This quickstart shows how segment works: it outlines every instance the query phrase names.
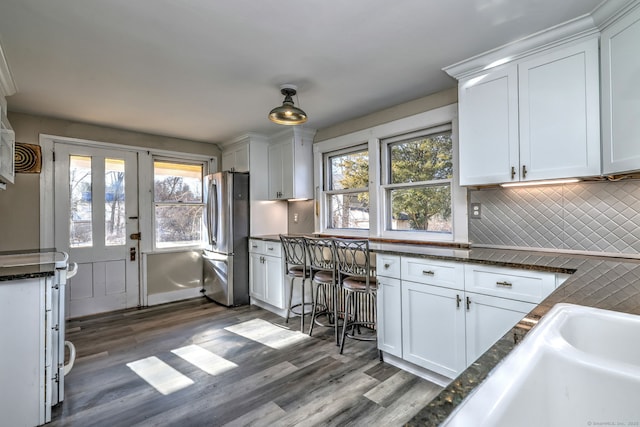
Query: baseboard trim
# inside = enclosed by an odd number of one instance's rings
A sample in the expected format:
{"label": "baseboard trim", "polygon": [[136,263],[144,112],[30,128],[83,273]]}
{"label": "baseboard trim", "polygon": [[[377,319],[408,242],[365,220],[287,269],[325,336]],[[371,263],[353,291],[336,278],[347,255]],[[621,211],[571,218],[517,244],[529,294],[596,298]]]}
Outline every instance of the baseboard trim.
{"label": "baseboard trim", "polygon": [[446,388],[452,381],[452,379],[427,369],[423,368],[383,351],[383,360],[387,363],[438,385]]}
{"label": "baseboard trim", "polygon": [[161,304],[188,299],[203,295],[200,292],[201,288],[189,288],[180,290],[162,293],[154,294],[147,295],[147,302],[149,306]]}

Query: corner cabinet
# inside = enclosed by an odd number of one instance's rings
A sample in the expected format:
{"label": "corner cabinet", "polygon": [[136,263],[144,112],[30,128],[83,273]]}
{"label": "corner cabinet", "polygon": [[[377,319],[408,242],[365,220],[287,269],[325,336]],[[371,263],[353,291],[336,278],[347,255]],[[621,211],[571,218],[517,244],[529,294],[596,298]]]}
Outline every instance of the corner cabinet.
{"label": "corner cabinet", "polygon": [[600,175],[599,76],[598,39],[594,36],[581,41],[555,47],[488,70],[469,75],[459,80],[460,185],[476,185]]}
{"label": "corner cabinet", "polygon": [[222,164],[221,171],[249,172],[250,167],[249,154],[249,143],[245,142],[229,148],[223,151],[222,156]]}
{"label": "corner cabinet", "polygon": [[296,127],[274,137],[268,151],[268,175],[269,199],[274,200],[303,199],[310,199],[314,197],[313,190],[313,154],[312,149],[315,130],[303,129]]}
{"label": "corner cabinet", "polygon": [[0,108],[0,184],[0,188],[4,187],[4,184],[9,183],[14,183],[15,173],[15,136],[14,132],[9,125]]}
{"label": "corner cabinet", "polygon": [[640,2],[634,8],[623,15],[602,31],[601,36],[602,113],[603,174],[612,174],[636,171],[640,170],[640,92],[640,87],[637,81],[640,74],[640,56],[637,51],[640,44]]}

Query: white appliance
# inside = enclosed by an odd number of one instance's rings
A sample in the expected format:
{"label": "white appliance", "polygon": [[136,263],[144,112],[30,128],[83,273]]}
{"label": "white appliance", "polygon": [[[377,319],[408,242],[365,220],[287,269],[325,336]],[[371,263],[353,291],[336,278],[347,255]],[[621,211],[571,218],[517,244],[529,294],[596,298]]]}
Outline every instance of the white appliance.
{"label": "white appliance", "polygon": [[[68,272],[68,256],[65,252],[36,251],[11,254],[0,254],[0,341],[2,345],[0,369],[0,424],[14,427],[25,426],[30,427],[44,424],[51,421],[51,407],[63,401],[64,397],[65,313],[64,305],[67,278],[76,274],[77,265]],[[70,361],[67,372],[72,365],[75,354],[72,343],[67,343],[70,350]]]}

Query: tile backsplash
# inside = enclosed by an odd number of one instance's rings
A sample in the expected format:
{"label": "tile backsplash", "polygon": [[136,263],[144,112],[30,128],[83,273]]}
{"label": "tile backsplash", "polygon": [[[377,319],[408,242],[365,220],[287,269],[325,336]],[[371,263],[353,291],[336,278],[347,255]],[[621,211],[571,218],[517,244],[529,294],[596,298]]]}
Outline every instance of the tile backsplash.
{"label": "tile backsplash", "polygon": [[294,234],[310,234],[314,232],[314,200],[310,200],[306,201],[300,201],[288,202],[288,232]]}
{"label": "tile backsplash", "polygon": [[469,192],[470,203],[482,203],[481,219],[469,219],[469,240],[473,244],[508,246],[628,254],[640,254],[640,180],[630,180],[617,182],[590,182],[553,186],[474,190]]}

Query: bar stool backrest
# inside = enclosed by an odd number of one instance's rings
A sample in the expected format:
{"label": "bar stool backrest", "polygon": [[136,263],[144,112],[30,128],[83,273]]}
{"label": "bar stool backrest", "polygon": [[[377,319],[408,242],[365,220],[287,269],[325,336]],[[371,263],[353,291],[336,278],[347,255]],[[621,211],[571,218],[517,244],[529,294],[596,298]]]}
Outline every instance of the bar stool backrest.
{"label": "bar stool backrest", "polygon": [[310,267],[314,271],[329,271],[333,272],[335,269],[333,239],[329,238],[321,238],[305,237],[305,240],[308,252],[308,259]]}
{"label": "bar stool backrest", "polygon": [[305,277],[307,276],[307,254],[305,241],[305,237],[298,237],[279,235],[283,247],[285,260],[285,269],[288,274],[293,270],[298,270],[303,272]]}
{"label": "bar stool backrest", "polygon": [[344,276],[359,278],[364,278],[366,283],[366,291],[369,292],[370,288],[370,278],[373,273],[371,265],[369,246],[369,240],[338,239],[333,239],[336,259],[336,266],[340,283]]}

